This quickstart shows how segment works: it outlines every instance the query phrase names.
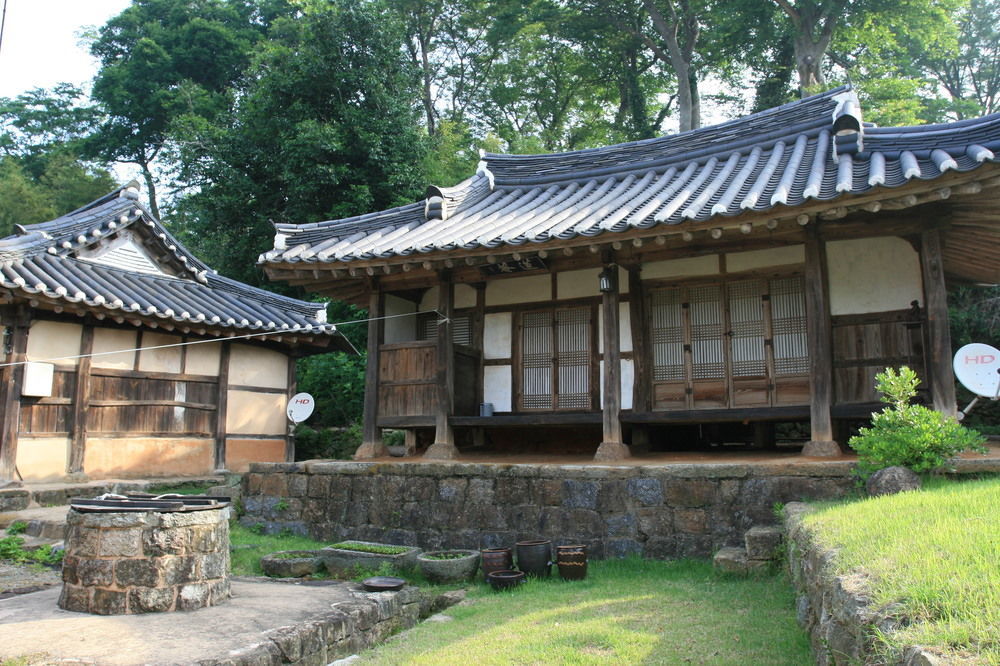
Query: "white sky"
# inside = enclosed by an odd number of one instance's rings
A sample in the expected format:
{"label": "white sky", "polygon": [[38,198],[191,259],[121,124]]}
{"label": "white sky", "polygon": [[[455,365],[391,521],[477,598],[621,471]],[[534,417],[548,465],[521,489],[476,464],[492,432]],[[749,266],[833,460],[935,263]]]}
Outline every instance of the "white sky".
{"label": "white sky", "polygon": [[96,62],[81,43],[80,32],[90,26],[100,26],[129,5],[131,0],[6,0],[6,18],[0,54],[0,97],[13,97],[36,87],[50,88],[57,83],[65,81],[79,85],[89,91],[90,80],[96,72]]}

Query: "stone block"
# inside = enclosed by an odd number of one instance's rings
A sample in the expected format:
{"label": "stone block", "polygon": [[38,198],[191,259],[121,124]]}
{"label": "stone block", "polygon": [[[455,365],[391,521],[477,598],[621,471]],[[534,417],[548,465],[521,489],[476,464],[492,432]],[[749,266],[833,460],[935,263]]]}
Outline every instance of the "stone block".
{"label": "stone block", "polygon": [[84,527],[104,529],[140,528],[155,523],[158,514],[145,512],[99,513],[80,513],[71,509],[67,515],[67,525],[79,525]]}
{"label": "stone block", "polygon": [[531,485],[528,479],[504,477],[496,480],[494,495],[497,504],[502,505],[514,505],[523,504],[531,500]]}
{"label": "stone block", "polygon": [[89,612],[91,588],[70,584],[64,584],[62,588],[58,602],[58,606],[65,610],[76,612]]}
{"label": "stone block", "polygon": [[638,541],[631,539],[610,539],[605,542],[605,557],[612,558],[623,558],[635,555],[640,557],[643,553],[643,545]]}
{"label": "stone block", "polygon": [[308,483],[308,477],[302,474],[287,475],[287,492],[289,497],[301,497],[307,495]]}
{"label": "stone block", "polygon": [[301,636],[302,632],[301,625],[295,625],[293,626],[281,627],[267,633],[267,637],[277,646],[282,656],[283,663],[293,663],[299,660],[302,656],[302,643]]}
{"label": "stone block", "polygon": [[261,493],[263,476],[259,473],[249,473],[243,476],[243,484],[244,494],[249,495],[257,495]]}
{"label": "stone block", "polygon": [[674,530],[673,525],[673,512],[670,508],[659,506],[661,507],[647,507],[634,510],[634,514],[638,522],[638,530],[643,534],[651,538],[655,536],[660,537],[665,537],[673,534]]}
{"label": "stone block", "polygon": [[110,560],[82,559],[77,563],[77,578],[80,585],[91,587],[112,585],[113,579],[113,568],[114,562]]}
{"label": "stone block", "polygon": [[466,501],[475,503],[490,504],[494,503],[495,499],[494,481],[490,478],[473,478],[468,481],[466,493]]}
{"label": "stone block", "polygon": [[747,560],[745,548],[727,547],[719,550],[713,558],[713,565],[716,570],[727,573],[742,574],[747,574]]}
{"label": "stone block", "polygon": [[603,514],[608,513],[622,512],[627,510],[629,504],[626,489],[626,482],[618,479],[612,479],[600,483],[597,496],[596,510]]}
{"label": "stone block", "polygon": [[189,546],[191,553],[200,553],[217,552],[223,548],[223,540],[228,541],[228,529],[226,529],[224,535],[220,525],[199,525],[188,528],[188,534]]}
{"label": "stone block", "polygon": [[565,479],[562,483],[562,506],[571,509],[577,509],[577,508],[593,510],[597,508],[597,502],[599,487],[598,483],[594,481],[582,481],[574,479]]}
{"label": "stone block", "polygon": [[127,613],[127,593],[124,591],[109,590],[101,588],[94,588],[91,602],[89,612],[102,615],[118,615]]}
{"label": "stone block", "polygon": [[465,494],[468,484],[468,480],[463,478],[450,478],[442,479],[438,484],[438,488],[437,499],[446,502],[453,502],[460,503],[464,502]]}
{"label": "stone block", "polygon": [[691,508],[679,508],[674,511],[674,525],[677,532],[692,534],[705,534],[709,531],[708,516],[707,512],[703,509]]}
{"label": "stone block", "polygon": [[219,523],[228,521],[231,515],[231,506],[219,509],[185,512],[178,512],[157,514],[160,520],[160,526],[164,528],[187,527],[198,525],[215,525]]}
{"label": "stone block", "polygon": [[330,477],[326,475],[318,475],[312,474],[307,476],[307,489],[306,496],[313,498],[325,498],[329,495],[330,483]]}
{"label": "stone block", "polygon": [[672,507],[707,507],[717,502],[719,489],[716,481],[709,479],[668,479],[663,482],[663,489],[666,503]]}
{"label": "stone block", "polygon": [[780,557],[784,534],[783,528],[777,526],[755,526],[745,533],[745,544],[748,560],[772,560]]}
{"label": "stone block", "polygon": [[20,511],[28,508],[31,500],[31,494],[28,490],[21,488],[9,488],[0,490],[0,513]]}
{"label": "stone block", "polygon": [[117,587],[156,587],[159,583],[160,572],[155,560],[146,558],[116,560],[114,564],[114,577]]}
{"label": "stone block", "polygon": [[209,601],[209,585],[202,583],[194,583],[181,586],[178,591],[176,602],[176,606],[177,610],[195,610],[207,606]]}
{"label": "stone block", "polygon": [[663,489],[660,480],[655,478],[633,478],[626,481],[626,491],[629,497],[635,502],[642,506],[657,506],[663,503]]}
{"label": "stone block", "polygon": [[166,555],[180,555],[186,552],[189,542],[189,531],[183,527],[173,529],[145,530],[142,536],[142,542],[143,552],[146,556],[155,557]]}
{"label": "stone block", "polygon": [[128,606],[131,613],[165,612],[173,609],[176,593],[176,589],[172,587],[157,588],[141,587],[128,590]]}
{"label": "stone block", "polygon": [[218,552],[195,556],[201,575],[201,579],[218,579],[222,578],[227,574],[229,566],[229,555],[228,551]]}
{"label": "stone block", "polygon": [[227,601],[231,598],[231,588],[229,578],[208,582],[210,598],[209,602],[211,606],[218,605]]}
{"label": "stone block", "polygon": [[186,584],[196,580],[197,573],[196,570],[197,562],[195,557],[191,556],[165,556],[159,560],[158,564],[162,572],[162,576],[163,584],[170,586]]}
{"label": "stone block", "polygon": [[540,479],[532,482],[532,494],[534,498],[533,504],[541,507],[548,506],[558,506],[562,503],[563,487],[562,481],[551,479]]}
{"label": "stone block", "polygon": [[607,517],[605,520],[606,527],[604,536],[611,538],[633,537],[637,535],[637,519],[631,514],[626,513]]}
{"label": "stone block", "polygon": [[260,493],[265,496],[280,497],[287,496],[287,476],[279,472],[263,475],[261,483],[261,488]]}
{"label": "stone block", "polygon": [[125,529],[108,529],[101,532],[97,555],[104,557],[135,557],[142,554],[142,530],[138,528],[127,528]]}

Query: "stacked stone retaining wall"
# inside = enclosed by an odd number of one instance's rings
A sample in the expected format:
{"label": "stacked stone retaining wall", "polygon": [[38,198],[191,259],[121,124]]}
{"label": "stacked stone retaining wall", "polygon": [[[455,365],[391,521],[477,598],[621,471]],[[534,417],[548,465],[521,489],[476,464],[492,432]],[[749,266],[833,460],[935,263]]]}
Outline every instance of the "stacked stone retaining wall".
{"label": "stacked stone retaining wall", "polygon": [[837,575],[833,572],[837,551],[819,545],[801,518],[811,510],[806,504],[792,503],[785,508],[785,522],[790,572],[797,595],[796,601],[798,621],[809,634],[815,662],[818,666],[866,664],[884,664],[888,666],[932,666],[948,662],[923,647],[912,646],[898,654],[884,654],[877,651],[876,634],[890,634],[909,622],[902,615],[898,604],[878,606],[871,601],[866,577],[861,573]]}
{"label": "stacked stone retaining wall", "polygon": [[774,522],[774,504],[806,499],[830,499],[843,496],[853,485],[850,462],[806,462],[735,464],[678,464],[658,466],[551,465],[444,463],[307,462],[254,464],[243,479],[244,525],[261,526],[270,533],[288,530],[326,542],[354,539],[418,546],[426,549],[504,547],[526,539],[549,539],[556,543],[584,543],[595,558],[637,555],[656,558],[707,557],[720,547],[742,543],[744,532],[755,524]]}

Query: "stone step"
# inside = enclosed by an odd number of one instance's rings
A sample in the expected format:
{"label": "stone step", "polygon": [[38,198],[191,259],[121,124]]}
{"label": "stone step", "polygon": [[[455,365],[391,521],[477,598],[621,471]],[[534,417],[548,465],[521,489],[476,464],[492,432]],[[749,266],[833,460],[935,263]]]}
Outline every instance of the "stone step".
{"label": "stone step", "polygon": [[769,561],[779,559],[781,554],[781,549],[784,538],[784,530],[779,526],[774,525],[770,526],[755,526],[746,532],[744,539],[747,560],[762,560]]}
{"label": "stone step", "polygon": [[67,512],[67,506],[55,506],[53,507],[35,507],[13,512],[9,512],[0,514],[0,528],[5,529],[15,522],[26,522],[27,526],[23,534],[27,536],[36,537],[60,542],[64,537]]}
{"label": "stone step", "polygon": [[728,573],[732,573],[743,574],[747,572],[747,560],[745,548],[733,547],[725,547],[716,552],[713,558],[713,565],[716,570]]}

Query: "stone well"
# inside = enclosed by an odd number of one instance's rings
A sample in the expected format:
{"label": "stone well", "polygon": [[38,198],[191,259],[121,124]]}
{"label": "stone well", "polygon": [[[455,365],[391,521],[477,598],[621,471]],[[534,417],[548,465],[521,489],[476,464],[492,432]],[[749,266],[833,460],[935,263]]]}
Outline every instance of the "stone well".
{"label": "stone well", "polygon": [[161,512],[157,511],[83,512],[70,508],[67,520],[66,551],[63,566],[63,588],[58,604],[66,610],[106,615],[192,610],[225,602],[230,598],[229,567],[229,506],[192,511]]}

